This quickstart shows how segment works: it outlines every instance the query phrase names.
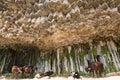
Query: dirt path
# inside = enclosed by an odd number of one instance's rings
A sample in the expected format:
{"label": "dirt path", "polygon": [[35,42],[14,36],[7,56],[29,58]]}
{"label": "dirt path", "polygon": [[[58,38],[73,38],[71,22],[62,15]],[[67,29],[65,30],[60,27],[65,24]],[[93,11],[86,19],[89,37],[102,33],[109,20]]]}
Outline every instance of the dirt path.
{"label": "dirt path", "polygon": [[0,80],[120,80],[120,76],[109,76],[111,77],[98,78],[89,78],[83,77],[80,79],[75,79],[71,77],[50,77],[52,78],[46,77],[39,79],[33,78],[35,79],[10,79],[2,77],[0,77]]}
{"label": "dirt path", "polygon": [[120,72],[112,72],[114,73],[110,73],[105,76],[107,77],[98,78],[86,77],[82,77],[82,75],[80,79],[75,79],[72,77],[71,76],[67,77],[58,77],[60,76],[52,77],[44,77],[40,79],[32,78],[34,79],[9,79],[4,77],[6,76],[2,76],[1,75],[0,80],[120,80]]}

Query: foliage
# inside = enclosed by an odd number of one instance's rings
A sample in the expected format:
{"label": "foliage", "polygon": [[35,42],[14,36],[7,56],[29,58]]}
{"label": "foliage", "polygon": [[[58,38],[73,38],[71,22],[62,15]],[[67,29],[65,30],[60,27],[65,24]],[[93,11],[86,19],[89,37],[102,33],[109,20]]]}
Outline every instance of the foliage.
{"label": "foliage", "polygon": [[108,52],[108,50],[106,46],[101,46],[101,50],[103,54],[107,54]]}
{"label": "foliage", "polygon": [[80,58],[84,58],[85,54],[81,51],[80,53],[79,51],[79,56]]}
{"label": "foliage", "polygon": [[97,50],[95,48],[91,50],[89,50],[89,53],[94,55],[95,57],[97,54]]}
{"label": "foliage", "polygon": [[65,70],[63,70],[62,75],[65,76],[69,76],[70,74],[69,70],[68,72]]}
{"label": "foliage", "polygon": [[50,59],[50,54],[49,53],[44,55],[44,60],[47,61]]}
{"label": "foliage", "polygon": [[70,54],[69,54],[67,49],[64,49],[63,53],[64,51],[64,55],[62,56],[65,56],[68,60],[70,56]]}
{"label": "foliage", "polygon": [[89,76],[92,75],[81,71],[80,71],[79,74],[81,76]]}
{"label": "foliage", "polygon": [[13,75],[10,73],[4,73],[6,74],[1,74],[1,75],[6,77],[9,78]]}
{"label": "foliage", "polygon": [[74,48],[72,48],[70,54],[70,55],[73,59],[75,56]]}
{"label": "foliage", "polygon": [[6,60],[4,69],[5,71],[3,72],[10,72],[11,70],[12,65],[22,66],[29,65],[35,65],[36,64],[38,60],[39,50],[37,47],[29,45],[15,44],[8,44],[10,45],[6,45],[0,48],[0,50],[2,54],[0,54],[0,64],[2,65],[3,60],[6,55],[7,57],[7,62]]}

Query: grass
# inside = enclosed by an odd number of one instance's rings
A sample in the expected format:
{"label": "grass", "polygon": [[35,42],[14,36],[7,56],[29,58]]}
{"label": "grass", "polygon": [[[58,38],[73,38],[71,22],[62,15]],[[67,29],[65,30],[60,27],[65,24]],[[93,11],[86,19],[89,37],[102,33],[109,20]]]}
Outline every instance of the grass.
{"label": "grass", "polygon": [[[22,79],[23,78],[33,78],[35,74],[32,76],[29,75],[31,74],[27,74],[24,76],[22,76],[21,72],[19,75],[18,73],[18,78]],[[3,74],[0,74],[0,76],[4,76],[8,78],[13,78],[14,75],[11,73],[7,73]]]}
{"label": "grass", "polygon": [[[65,72],[67,71],[63,72],[64,73],[57,75],[59,74],[55,73],[52,75],[52,77],[59,76],[67,77],[70,76],[70,72]],[[79,76],[90,77],[92,76],[92,73],[79,72]],[[26,74],[26,76],[22,76],[22,74],[20,74],[19,73],[18,78],[22,79],[23,78],[33,78],[34,76],[31,77],[30,74]],[[3,74],[0,74],[0,76],[4,76],[8,78],[12,78],[13,77],[12,73],[7,73]],[[109,70],[105,69],[102,74],[102,75],[106,76],[104,75],[108,73],[115,72],[114,70],[110,72],[107,71]],[[34,75],[35,75],[35,74],[34,73]]]}

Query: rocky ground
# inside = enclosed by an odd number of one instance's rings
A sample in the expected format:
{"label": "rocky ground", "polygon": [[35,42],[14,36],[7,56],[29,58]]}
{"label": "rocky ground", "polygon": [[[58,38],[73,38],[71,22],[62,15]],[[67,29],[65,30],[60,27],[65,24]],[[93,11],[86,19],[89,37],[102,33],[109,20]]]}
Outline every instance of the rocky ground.
{"label": "rocky ground", "polygon": [[[68,78],[64,77],[57,77],[45,78],[37,79],[40,80],[120,80],[120,76],[112,76],[108,77],[96,78],[88,77],[90,78],[84,77],[83,77],[80,79],[75,79],[71,77],[66,77]],[[16,79],[12,79],[2,78],[1,76],[0,80],[16,80]],[[24,80],[38,80],[36,79],[21,79]],[[18,80],[19,79],[17,79],[17,80]]]}
{"label": "rocky ground", "polygon": [[[62,77],[58,76],[54,77],[44,77],[40,79],[35,78],[31,79],[20,79],[21,80],[120,80],[120,72],[112,72],[114,73],[109,73],[105,75],[107,76],[98,78],[89,77],[85,77],[81,76],[80,79],[75,79],[72,77],[71,76],[67,77]],[[4,77],[6,76],[2,76],[1,75],[0,80],[16,80],[16,79],[9,79]],[[17,80],[20,80],[18,78]]]}
{"label": "rocky ground", "polygon": [[[66,78],[64,77],[57,77],[49,79],[45,79],[48,80],[117,80],[118,79],[119,80],[120,78],[120,76],[110,76],[112,77],[99,78],[90,78],[84,77],[80,79],[75,79],[71,77]],[[44,79],[39,79],[42,80],[46,80]]]}

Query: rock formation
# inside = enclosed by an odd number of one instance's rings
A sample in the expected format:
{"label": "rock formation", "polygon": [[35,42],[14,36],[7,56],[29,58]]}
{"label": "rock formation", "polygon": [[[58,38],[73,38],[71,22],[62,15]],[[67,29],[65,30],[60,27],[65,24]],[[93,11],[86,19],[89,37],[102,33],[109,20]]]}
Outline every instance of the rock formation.
{"label": "rock formation", "polygon": [[27,44],[31,44],[36,46],[44,50],[48,50],[56,48],[63,46],[71,45],[79,43],[85,43],[89,42],[91,43],[94,41],[100,41],[110,39],[112,39],[116,41],[120,40],[120,0],[1,0],[0,3],[0,40],[1,45],[3,44],[18,43]]}

